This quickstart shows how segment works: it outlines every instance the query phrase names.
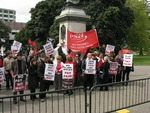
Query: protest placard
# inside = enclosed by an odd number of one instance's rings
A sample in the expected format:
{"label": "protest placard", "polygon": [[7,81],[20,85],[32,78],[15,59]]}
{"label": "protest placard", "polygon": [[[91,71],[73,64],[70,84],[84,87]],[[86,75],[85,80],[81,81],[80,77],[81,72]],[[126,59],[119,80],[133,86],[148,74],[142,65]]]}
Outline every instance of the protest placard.
{"label": "protest placard", "polygon": [[118,62],[110,62],[110,65],[109,74],[112,74],[116,75],[118,70]]}
{"label": "protest placard", "polygon": [[54,64],[50,64],[46,63],[44,77],[45,79],[50,81],[54,81],[55,75],[55,65]]}
{"label": "protest placard", "polygon": [[54,53],[54,49],[52,43],[50,42],[48,43],[44,45],[43,45],[45,52],[45,53],[50,55]]}
{"label": "protest placard", "polygon": [[125,66],[132,67],[133,59],[133,54],[124,54],[123,59],[123,66]]}
{"label": "protest placard", "polygon": [[4,67],[0,67],[0,83],[1,85],[4,81]]}
{"label": "protest placard", "polygon": [[86,68],[85,73],[88,74],[95,74],[96,72],[96,60],[87,60],[86,64]]}
{"label": "protest placard", "polygon": [[105,52],[106,56],[107,55],[112,51],[114,51],[115,47],[115,46],[107,44]]}
{"label": "protest placard", "polygon": [[16,91],[21,91],[26,89],[26,75],[24,74],[19,74],[15,76],[14,81],[14,85],[13,90]]}
{"label": "protest placard", "polygon": [[14,53],[18,53],[20,50],[22,45],[23,44],[19,42],[14,40],[13,45],[11,47],[11,51]]}
{"label": "protest placard", "polygon": [[62,78],[65,79],[72,79],[73,77],[73,64],[64,64],[63,70],[63,74]]}

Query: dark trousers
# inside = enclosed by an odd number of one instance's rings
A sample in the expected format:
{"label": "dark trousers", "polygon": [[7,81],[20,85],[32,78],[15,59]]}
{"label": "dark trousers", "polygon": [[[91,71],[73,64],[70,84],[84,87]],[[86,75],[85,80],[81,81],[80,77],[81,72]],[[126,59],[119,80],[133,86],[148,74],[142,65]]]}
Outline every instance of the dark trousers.
{"label": "dark trousers", "polygon": [[93,74],[84,74],[84,87],[86,91],[87,89],[88,84],[89,86],[89,88],[90,90],[93,86],[93,82],[94,76]]}
{"label": "dark trousers", "polygon": [[[46,85],[47,85],[45,80],[40,80],[40,92],[45,92],[47,87]],[[41,94],[39,95],[40,99],[42,99],[46,98],[46,93]]]}
{"label": "dark trousers", "polygon": [[[30,98],[32,100],[36,99],[36,95],[31,95]],[[33,90],[30,90],[30,93],[35,93],[35,89],[31,89]]]}
{"label": "dark trousers", "polygon": [[[24,91],[19,91],[20,94],[24,94]],[[17,99],[17,97],[13,97],[13,100],[16,101]],[[17,95],[17,92],[13,92],[13,95]],[[24,99],[23,98],[23,96],[20,96],[20,100]]]}
{"label": "dark trousers", "polygon": [[55,89],[55,90],[59,90],[62,89],[62,74],[61,73],[59,74],[60,73],[57,74],[56,72],[54,81]]}
{"label": "dark trousers", "polygon": [[6,80],[6,88],[9,89],[10,88],[10,84],[8,83],[11,83],[12,90],[13,88],[13,82],[12,75],[11,75],[9,70],[5,70],[9,73],[5,74]]}
{"label": "dark trousers", "polygon": [[[109,76],[108,72],[107,74],[106,72],[103,78],[104,79],[100,79],[102,85],[103,84],[107,84],[108,82]],[[108,86],[105,86],[105,90],[108,91]],[[103,86],[102,87],[101,85],[100,90],[103,90]]]}
{"label": "dark trousers", "polygon": [[[130,71],[128,70],[124,70],[123,73],[122,81],[125,81],[125,75],[126,77],[126,81],[130,80],[129,79],[129,77]],[[125,84],[128,85],[128,83]]]}

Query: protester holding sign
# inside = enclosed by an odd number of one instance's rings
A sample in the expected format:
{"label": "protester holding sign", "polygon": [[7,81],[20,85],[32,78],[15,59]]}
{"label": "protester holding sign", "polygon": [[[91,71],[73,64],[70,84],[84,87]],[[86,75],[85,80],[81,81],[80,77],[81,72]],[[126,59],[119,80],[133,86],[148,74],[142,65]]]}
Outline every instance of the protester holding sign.
{"label": "protester holding sign", "polygon": [[[18,78],[20,74],[21,76],[22,74],[26,75],[27,69],[26,61],[22,59],[22,54],[20,51],[17,55],[17,59],[12,62],[11,70],[11,74],[14,79],[17,74]],[[13,99],[13,103],[16,104],[17,104],[17,99],[15,96]],[[21,96],[20,99],[20,101],[25,102],[27,101]],[[13,95],[17,95],[17,92],[19,92],[15,90],[15,86],[14,88]],[[21,90],[19,91],[21,95],[22,94],[24,93],[24,90]],[[14,83],[15,85],[15,80]]]}
{"label": "protester holding sign", "polygon": [[[33,58],[32,57],[31,61],[30,65],[31,64],[28,69],[29,76],[28,77],[28,86],[30,90],[30,93],[35,93],[35,91],[38,86],[38,78],[37,69],[38,65],[37,67],[37,62],[35,58]],[[34,101],[35,98],[36,100],[36,95],[32,95],[31,94],[30,99]]]}
{"label": "protester holding sign", "polygon": [[[123,64],[124,68],[123,73],[122,81],[125,81],[125,77],[126,77],[126,81],[130,80],[129,79],[129,75],[131,71],[134,71],[133,60],[133,54],[127,53],[129,54],[124,54],[123,59]],[[124,83],[121,85],[126,85],[127,87],[128,83]]]}
{"label": "protester holding sign", "polygon": [[56,60],[57,58],[57,62],[55,64],[56,67],[55,72],[55,79],[54,80],[55,90],[59,90],[62,89],[62,74],[63,64],[65,64],[61,61],[62,57],[61,56],[57,56]]}
{"label": "protester holding sign", "polygon": [[[64,89],[68,89],[72,87],[73,87],[74,77],[75,79],[76,73],[76,66],[74,61],[73,63],[73,59],[69,54],[66,58],[66,63],[65,61],[66,67],[64,64],[63,71],[63,77],[62,86]],[[66,91],[65,94],[72,95],[73,94],[72,90],[68,90],[70,91]]]}
{"label": "protester holding sign", "polygon": [[84,74],[84,86],[85,90],[87,90],[87,86],[89,85],[89,89],[91,89],[93,86],[93,82],[94,76],[96,73],[96,60],[93,60],[92,57],[92,53],[88,53],[87,56],[87,58],[83,60],[81,67],[82,70]]}

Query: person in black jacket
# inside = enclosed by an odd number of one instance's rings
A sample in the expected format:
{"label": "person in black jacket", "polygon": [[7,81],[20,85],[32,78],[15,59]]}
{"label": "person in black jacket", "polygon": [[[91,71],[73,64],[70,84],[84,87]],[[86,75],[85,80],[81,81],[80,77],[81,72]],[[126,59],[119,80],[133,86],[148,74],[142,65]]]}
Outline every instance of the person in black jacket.
{"label": "person in black jacket", "polygon": [[[32,59],[31,60],[31,65],[29,66],[28,73],[29,73],[28,80],[28,86],[30,90],[30,93],[35,93],[35,91],[38,86],[38,78],[37,69],[38,65],[37,67],[37,62],[35,58],[34,58]],[[34,101],[35,98],[36,100],[36,95],[32,95],[31,94],[30,99]]]}
{"label": "person in black jacket", "polygon": [[[109,71],[110,65],[108,61],[109,57],[107,56],[104,57],[104,63],[103,61],[101,68],[100,66],[100,70],[104,73],[103,77],[101,77],[101,84],[107,84],[108,83],[109,75]],[[108,86],[105,86],[105,91],[108,91]],[[102,87],[101,85],[100,90],[103,91],[103,86]]]}
{"label": "person in black jacket", "polygon": [[65,42],[64,41],[60,41],[61,46],[58,48],[58,56],[59,54],[62,58],[62,62],[65,63],[66,61],[66,56],[67,56],[69,52],[69,50],[67,50],[66,46],[65,48]]}
{"label": "person in black jacket", "polygon": [[[42,56],[38,65],[38,70],[37,70],[40,84],[40,92],[45,92],[47,87],[46,88],[46,84],[47,86],[46,81],[44,77],[45,65],[47,56],[46,58],[46,56]],[[44,102],[44,98],[46,98],[46,93],[43,93],[39,95],[39,96],[41,100],[41,102]]]}

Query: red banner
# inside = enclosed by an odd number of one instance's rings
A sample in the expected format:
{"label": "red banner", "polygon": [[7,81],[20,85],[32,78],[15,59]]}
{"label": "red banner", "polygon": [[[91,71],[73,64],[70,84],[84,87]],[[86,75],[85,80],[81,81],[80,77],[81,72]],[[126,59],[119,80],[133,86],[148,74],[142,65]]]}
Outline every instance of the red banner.
{"label": "red banner", "polygon": [[122,48],[121,50],[121,54],[125,54],[130,53],[133,51],[131,50],[127,50],[129,49]]}
{"label": "red banner", "polygon": [[88,48],[92,48],[99,47],[99,43],[96,30],[94,29],[87,32],[77,33],[72,32],[68,30],[67,33],[67,38],[68,36],[67,41],[67,48],[73,50],[78,50],[82,51],[87,49]]}

